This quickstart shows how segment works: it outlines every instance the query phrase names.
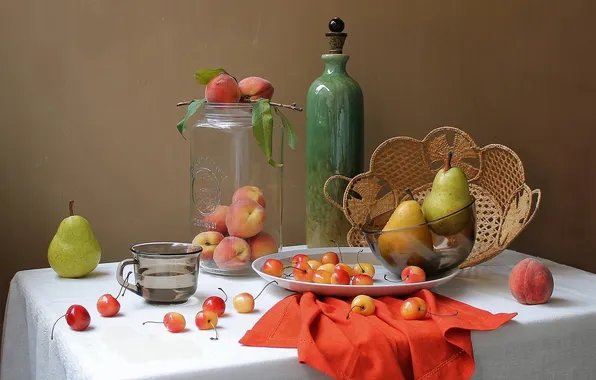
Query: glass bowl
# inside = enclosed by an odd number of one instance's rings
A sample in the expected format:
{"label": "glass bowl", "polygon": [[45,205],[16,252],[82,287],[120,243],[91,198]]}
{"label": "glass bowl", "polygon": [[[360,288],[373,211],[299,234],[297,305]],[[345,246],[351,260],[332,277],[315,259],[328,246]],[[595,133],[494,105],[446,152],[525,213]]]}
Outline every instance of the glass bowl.
{"label": "glass bowl", "polygon": [[394,210],[379,215],[362,226],[361,230],[372,252],[384,267],[399,278],[403,269],[407,266],[412,265],[419,266],[425,271],[427,278],[438,277],[445,275],[455,269],[466,260],[472,251],[476,237],[476,208],[474,199],[469,205],[444,217],[418,225],[399,229],[383,230]]}

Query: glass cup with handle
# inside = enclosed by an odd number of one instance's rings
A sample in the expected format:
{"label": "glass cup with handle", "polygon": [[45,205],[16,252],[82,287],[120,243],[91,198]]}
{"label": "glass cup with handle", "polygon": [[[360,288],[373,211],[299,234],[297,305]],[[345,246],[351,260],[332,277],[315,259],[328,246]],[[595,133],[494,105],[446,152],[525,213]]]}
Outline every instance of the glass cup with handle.
{"label": "glass cup with handle", "polygon": [[[122,286],[151,303],[184,303],[196,292],[198,280],[201,246],[188,243],[174,242],[150,242],[133,245],[130,250],[133,257],[126,259],[119,263],[116,273],[118,283]],[[124,276],[124,270],[127,265],[133,265],[135,282],[131,283]]]}

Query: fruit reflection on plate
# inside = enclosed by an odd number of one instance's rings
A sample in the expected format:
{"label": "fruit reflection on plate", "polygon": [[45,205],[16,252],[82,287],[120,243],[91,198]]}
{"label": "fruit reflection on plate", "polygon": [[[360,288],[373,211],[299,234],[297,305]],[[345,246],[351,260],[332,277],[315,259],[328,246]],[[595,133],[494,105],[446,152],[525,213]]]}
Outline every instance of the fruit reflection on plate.
{"label": "fruit reflection on plate", "polygon": [[[347,247],[338,249],[337,247],[320,248],[306,249],[286,251],[262,257],[256,260],[252,264],[254,271],[265,280],[270,281],[275,280],[279,286],[288,290],[301,293],[310,292],[323,296],[346,297],[352,297],[363,294],[375,297],[408,295],[422,289],[431,289],[448,281],[457,275],[459,268],[437,276],[420,278],[420,273],[405,274],[406,282],[399,278],[383,267],[369,248]],[[408,282],[407,276],[420,282]],[[316,282],[317,276],[325,277]]]}

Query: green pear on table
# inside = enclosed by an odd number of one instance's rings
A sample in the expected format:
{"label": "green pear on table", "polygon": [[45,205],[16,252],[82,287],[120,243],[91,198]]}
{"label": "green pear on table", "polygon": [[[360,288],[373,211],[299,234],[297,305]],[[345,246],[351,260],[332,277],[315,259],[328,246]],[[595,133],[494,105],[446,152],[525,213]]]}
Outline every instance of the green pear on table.
{"label": "green pear on table", "polygon": [[86,276],[90,273],[98,266],[101,256],[101,249],[99,243],[95,237],[90,225],[86,219],[78,215],[74,215],[73,208],[74,201],[69,201],[69,216],[62,220],[48,248],[48,260],[51,267],[59,276],[69,278],[78,278]]}
{"label": "green pear on table", "polygon": [[[456,212],[465,208],[471,204],[474,200],[470,192],[467,176],[461,168],[451,166],[452,151],[448,153],[444,165],[437,173],[433,181],[431,192],[424,200],[422,206],[422,210],[431,230],[439,235],[446,236],[451,236],[456,234],[466,227],[470,223],[471,209],[469,208],[457,213]],[[430,223],[441,218],[445,218],[437,222]]]}

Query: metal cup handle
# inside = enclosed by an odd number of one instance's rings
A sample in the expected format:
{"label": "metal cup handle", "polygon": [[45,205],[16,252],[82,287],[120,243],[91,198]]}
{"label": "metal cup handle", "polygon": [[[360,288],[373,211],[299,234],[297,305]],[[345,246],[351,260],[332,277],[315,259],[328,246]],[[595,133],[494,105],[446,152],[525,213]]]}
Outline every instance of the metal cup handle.
{"label": "metal cup handle", "polygon": [[138,264],[137,260],[133,258],[128,258],[119,263],[116,272],[117,280],[119,284],[127,289],[132,292],[142,297],[142,295],[140,290],[136,284],[131,284],[125,280],[123,276],[124,268],[128,265],[133,265]]}

